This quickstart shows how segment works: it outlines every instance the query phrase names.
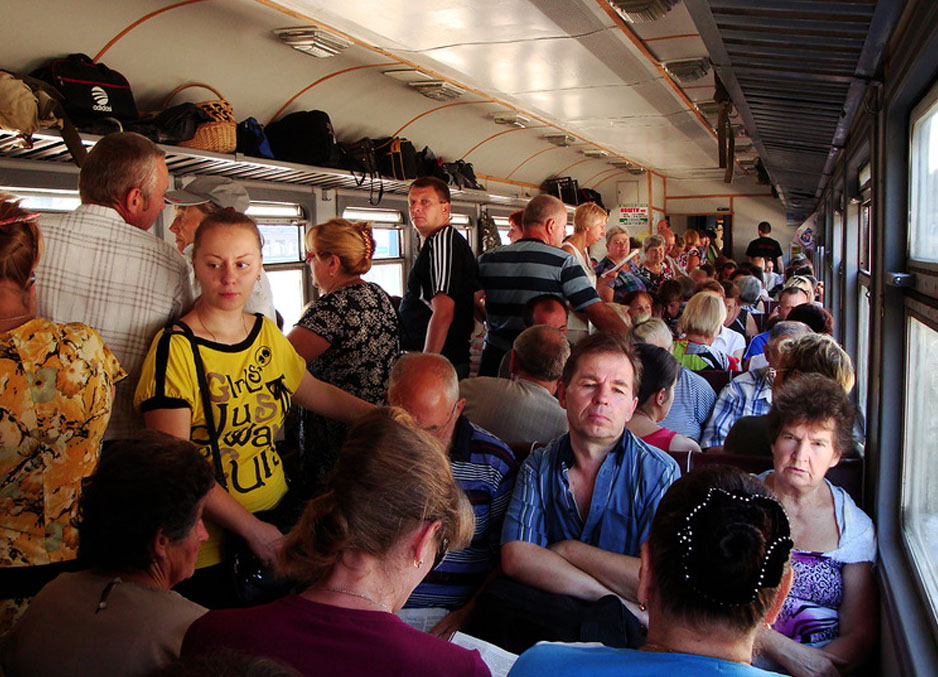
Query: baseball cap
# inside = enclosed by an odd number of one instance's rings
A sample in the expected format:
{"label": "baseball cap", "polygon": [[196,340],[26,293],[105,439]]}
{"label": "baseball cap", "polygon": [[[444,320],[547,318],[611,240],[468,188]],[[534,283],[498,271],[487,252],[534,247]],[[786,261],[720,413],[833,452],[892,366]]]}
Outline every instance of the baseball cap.
{"label": "baseball cap", "polygon": [[211,203],[223,209],[230,208],[241,213],[245,213],[250,204],[249,194],[246,189],[229,178],[218,176],[199,176],[193,180],[180,190],[170,191],[165,194],[165,201],[170,204],[178,206],[190,206]]}

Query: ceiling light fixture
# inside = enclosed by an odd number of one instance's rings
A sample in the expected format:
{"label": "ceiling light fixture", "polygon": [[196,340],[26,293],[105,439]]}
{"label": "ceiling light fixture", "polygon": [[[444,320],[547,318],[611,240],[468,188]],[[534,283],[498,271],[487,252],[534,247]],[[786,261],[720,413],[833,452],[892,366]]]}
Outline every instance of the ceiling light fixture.
{"label": "ceiling light fixture", "polygon": [[531,122],[530,118],[515,112],[497,112],[490,115],[496,124],[511,125],[520,128],[524,128]]}
{"label": "ceiling light fixture", "polygon": [[600,149],[586,149],[582,151],[585,156],[596,159],[604,158],[609,156],[609,153],[607,151]]}
{"label": "ceiling light fixture", "polygon": [[547,141],[555,146],[564,147],[570,146],[576,142],[575,138],[566,134],[551,134],[543,136]]}
{"label": "ceiling light fixture", "polygon": [[409,82],[408,85],[414,88],[422,95],[428,98],[439,101],[449,101],[461,97],[465,92],[461,89],[447,82],[439,80],[431,80],[427,81],[421,81]]}
{"label": "ceiling light fixture", "polygon": [[705,116],[710,117],[716,117],[719,112],[719,105],[716,101],[704,101],[694,102],[699,112]]}
{"label": "ceiling light fixture", "polygon": [[609,162],[609,164],[619,169],[626,170],[631,169],[635,167],[634,163],[628,161],[622,160],[614,160]]}
{"label": "ceiling light fixture", "polygon": [[678,0],[607,0],[613,8],[627,23],[646,23],[655,21],[664,17],[677,4]]}
{"label": "ceiling light fixture", "polygon": [[667,72],[675,79],[681,82],[691,82],[699,80],[709,73],[711,64],[708,57],[677,60],[666,62],[663,65]]}
{"label": "ceiling light fixture", "polygon": [[313,26],[295,27],[274,29],[273,33],[285,44],[306,54],[319,58],[324,58],[334,56],[345,50],[351,44],[345,39]]}

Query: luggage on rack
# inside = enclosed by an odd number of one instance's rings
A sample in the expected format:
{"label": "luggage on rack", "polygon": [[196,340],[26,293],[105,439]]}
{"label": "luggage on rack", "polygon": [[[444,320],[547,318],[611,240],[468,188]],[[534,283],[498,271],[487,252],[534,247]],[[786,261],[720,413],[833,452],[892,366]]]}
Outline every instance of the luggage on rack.
{"label": "luggage on rack", "polygon": [[334,159],[336,148],[336,140],[331,120],[328,114],[323,111],[312,110],[291,113],[267,125],[264,130],[274,157],[278,160],[317,166],[328,166]]}
{"label": "luggage on rack", "polygon": [[386,138],[374,140],[374,149],[380,174],[386,177],[404,181],[416,179],[418,175],[417,153],[412,143],[408,139],[386,137]]}
{"label": "luggage on rack", "polygon": [[579,204],[579,190],[578,181],[571,177],[553,177],[545,181],[543,185],[543,191],[557,197],[566,204],[573,205]]}
{"label": "luggage on rack", "polygon": [[101,63],[96,63],[87,55],[78,53],[54,60],[33,72],[33,76],[53,86],[62,94],[64,111],[79,129],[83,129],[104,118],[114,118],[123,123],[138,119],[138,112],[130,85],[123,75]]}

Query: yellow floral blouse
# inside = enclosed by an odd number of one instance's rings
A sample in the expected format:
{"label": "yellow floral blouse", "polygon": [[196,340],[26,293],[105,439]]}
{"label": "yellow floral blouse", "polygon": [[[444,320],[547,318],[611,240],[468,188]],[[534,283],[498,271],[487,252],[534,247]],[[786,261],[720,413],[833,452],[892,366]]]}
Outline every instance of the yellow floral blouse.
{"label": "yellow floral blouse", "polygon": [[0,567],[42,565],[74,559],[77,549],[77,534],[72,524],[82,479],[93,471],[112,407],[112,385],[127,375],[95,330],[81,323],[62,324],[36,318],[12,330],[0,334]]}

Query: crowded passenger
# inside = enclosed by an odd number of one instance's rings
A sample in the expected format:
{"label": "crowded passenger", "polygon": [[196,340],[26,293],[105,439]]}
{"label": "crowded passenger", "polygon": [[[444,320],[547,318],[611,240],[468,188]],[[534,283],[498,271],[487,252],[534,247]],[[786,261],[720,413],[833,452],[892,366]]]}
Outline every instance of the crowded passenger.
{"label": "crowded passenger", "polygon": [[56,675],[67,677],[111,675],[121,677],[144,675],[178,657],[184,634],[192,622],[208,611],[171,590],[173,586],[192,575],[199,544],[208,537],[201,519],[206,498],[213,484],[212,472],[191,443],[154,431],[143,431],[128,439],[116,441],[104,450],[93,474],[83,480],[77,511],[78,553],[85,570],[62,574],[43,588],[6,641],[1,662],[6,675],[22,677]]}
{"label": "crowded passenger", "polygon": [[[746,348],[746,339],[744,334],[737,331],[733,327],[734,322],[739,315],[740,311],[738,299],[738,291],[735,286],[728,282],[713,282],[708,283],[708,289],[713,289],[723,300],[726,311],[726,317],[723,322],[717,337],[712,345],[713,349],[717,350],[736,360],[736,366],[741,364]],[[710,287],[711,284],[716,286]]]}
{"label": "crowded passenger", "polygon": [[[372,225],[366,222],[353,223],[343,219],[334,219],[309,229],[305,235],[308,261],[314,282],[321,294],[305,311],[287,338],[305,362],[307,370],[316,378],[370,403],[382,405],[390,369],[400,350],[398,318],[389,296],[380,286],[361,279],[371,268],[375,247]],[[345,423],[306,411],[304,480],[312,488],[320,484],[334,463],[347,431]]]}
{"label": "crowded passenger", "polygon": [[[778,296],[778,305],[775,313],[768,319],[771,320],[773,316],[779,321],[787,320],[790,312],[796,307],[808,303],[808,296],[804,290],[796,286],[792,286],[783,289]],[[764,354],[766,344],[769,338],[769,331],[765,331],[754,336],[746,350],[744,358],[748,370],[757,370],[767,366],[767,358]]]}
{"label": "crowded passenger", "polygon": [[507,235],[509,243],[513,243],[522,238],[523,234],[522,222],[523,210],[516,210],[508,216],[509,228]]}
{"label": "crowded passenger", "polygon": [[688,229],[683,235],[685,247],[684,251],[677,259],[679,266],[689,275],[700,265],[701,261],[699,251],[700,240],[699,233],[693,229]]}
{"label": "crowded passenger", "polygon": [[596,265],[595,270],[598,277],[597,286],[601,299],[606,302],[623,303],[624,296],[633,291],[646,289],[644,282],[636,273],[638,266],[633,264],[629,256],[632,251],[630,243],[630,238],[626,230],[618,226],[614,226],[606,230],[606,256]]}
{"label": "crowded passenger", "polygon": [[505,353],[510,350],[512,342],[523,329],[522,310],[529,299],[544,293],[551,293],[566,300],[574,312],[584,312],[599,331],[624,332],[628,329],[615,312],[601,302],[596,290],[572,255],[559,249],[563,239],[567,218],[566,208],[560,199],[542,193],[529,201],[523,214],[524,238],[513,244],[491,250],[481,256],[479,264],[481,282],[485,291],[487,328],[479,375],[494,376]]}
{"label": "crowded passenger", "polygon": [[703,291],[694,295],[686,305],[678,323],[678,328],[683,337],[675,340],[673,354],[680,364],[694,371],[709,369],[729,369],[730,361],[727,355],[710,347],[723,328],[726,312],[722,297],[712,292]]}
{"label": "crowded passenger", "polygon": [[474,294],[479,290],[478,267],[475,256],[463,235],[450,225],[450,191],[446,183],[434,177],[422,177],[412,183],[409,192],[410,218],[424,243],[412,266],[400,308],[402,349],[443,354],[453,364],[461,378],[469,375],[469,348],[474,322]]}
{"label": "crowded passenger", "polygon": [[79,174],[79,191],[82,203],[72,214],[44,219],[42,230],[45,251],[35,272],[39,316],[57,322],[82,322],[96,330],[129,376],[118,384],[113,409],[104,439],[124,438],[142,427],[142,419],[133,406],[134,390],[152,337],[166,322],[187,312],[192,303],[187,263],[172,245],[147,233],[162,212],[169,178],[162,150],[145,137],[129,132],[106,135],[91,148]]}
{"label": "crowded passenger", "polygon": [[[592,286],[596,287],[597,276],[590,261],[589,248],[605,236],[605,226],[608,216],[605,210],[594,202],[586,202],[578,206],[574,213],[574,233],[563,243],[561,248],[572,255],[583,270]],[[589,333],[589,321],[573,312],[568,319],[568,336],[574,344]]]}
{"label": "crowded passenger", "polygon": [[288,535],[280,555],[280,571],[307,586],[301,593],[255,608],[209,612],[192,625],[181,648],[184,657],[231,649],[280,661],[307,675],[384,675],[406,677],[421,674],[489,676],[490,672],[477,654],[412,628],[396,616],[419,583],[451,549],[460,550],[469,544],[473,531],[472,509],[463,492],[456,484],[441,444],[429,434],[418,429],[406,414],[394,408],[371,412],[351,429],[330,480],[330,491],[309,502],[300,521]]}
{"label": "crowded passenger", "polygon": [[501,526],[515,482],[517,462],[511,449],[501,440],[469,421],[462,413],[466,402],[460,395],[458,379],[454,369],[444,358],[433,354],[407,353],[396,362],[391,372],[388,387],[388,403],[408,412],[416,425],[436,438],[443,446],[457,484],[471,500],[475,521],[475,532],[467,548],[455,548],[416,588],[410,596],[401,615],[404,620],[413,623],[430,621],[431,632],[445,638],[464,627],[472,616],[476,598],[486,581],[498,569]]}
{"label": "crowded passenger", "polygon": [[599,677],[607,675],[716,675],[737,677],[775,674],[750,666],[756,637],[765,623],[773,623],[792,581],[788,558],[792,546],[791,529],[784,509],[765,486],[745,472],[724,466],[697,469],[673,484],[659,504],[648,539],[641,548],[641,565],[638,595],[648,614],[647,640],[640,651],[599,647],[541,644],[522,655],[511,670],[512,677],[532,677],[551,674],[579,677]]}
{"label": "crowded passenger", "polygon": [[661,426],[660,422],[666,417],[670,410],[674,399],[674,388],[680,367],[669,351],[654,345],[643,343],[634,346],[642,366],[642,372],[637,407],[627,426],[629,430],[643,441],[664,451],[701,451],[696,441]]}
{"label": "crowded passenger", "polygon": [[740,300],[741,310],[745,311],[752,316],[760,316],[764,313],[761,304],[762,286],[758,278],[750,274],[746,274],[733,280],[740,292]]}
{"label": "crowded passenger", "polygon": [[[681,364],[674,388],[674,395],[671,409],[660,423],[664,427],[696,441],[701,439],[702,428],[708,419],[714,406],[715,396],[714,390],[704,378]],[[674,341],[670,331],[663,321],[655,317],[635,326],[632,331],[632,338],[637,343],[646,343],[660,347],[669,352],[673,351]]]}
{"label": "crowded passenger", "polygon": [[561,332],[546,325],[536,325],[524,330],[515,340],[509,355],[509,379],[483,376],[461,380],[459,384],[460,394],[466,401],[463,413],[469,421],[509,443],[532,443],[538,441],[548,441],[566,432],[568,428],[566,413],[555,398],[564,365],[570,353],[569,344]]}
{"label": "crowded passenger", "polygon": [[[561,297],[550,294],[543,294],[529,298],[522,309],[522,321],[525,329],[538,325],[545,325],[555,328],[566,337],[568,333],[568,326],[569,308],[566,303]],[[502,378],[511,378],[510,365],[510,351],[503,356],[499,365],[498,376]]]}
{"label": "crowded passenger", "polygon": [[655,300],[653,296],[645,291],[634,291],[627,294],[623,300],[623,305],[627,306],[632,325],[642,322],[652,317],[654,308]]}
{"label": "crowded passenger", "polygon": [[64,324],[37,317],[35,272],[43,251],[38,214],[25,211],[14,200],[0,200],[0,343],[3,352],[0,361],[0,493],[3,509],[0,518],[0,635],[7,631],[33,595],[58,574],[75,568],[77,542],[73,519],[81,482],[95,467],[114,401],[115,385],[127,375],[94,328],[77,322]]}
{"label": "crowded passenger", "polygon": [[[635,410],[642,369],[632,347],[621,337],[600,332],[576,344],[564,368],[559,398],[567,413],[570,432],[535,450],[523,463],[506,517],[502,538],[502,567],[509,580],[500,579],[487,597],[491,603],[484,630],[488,637],[512,651],[525,648],[540,639],[589,639],[578,634],[564,634],[569,622],[589,616],[612,594],[634,602],[637,594],[640,544],[646,539],[660,497],[679,475],[677,463],[665,453],[638,440],[626,427]],[[626,630],[637,623],[630,614],[615,616],[598,629],[611,642],[637,642],[637,637]],[[624,614],[617,597],[611,597],[613,614]]]}
{"label": "crowded passenger", "polygon": [[[281,529],[261,517],[291,525],[295,517],[291,499],[286,501],[287,487],[283,464],[274,444],[291,401],[330,418],[351,422],[374,406],[310,376],[302,359],[272,321],[242,311],[262,266],[260,233],[252,218],[224,209],[206,218],[197,230],[193,246],[194,270],[203,292],[191,312],[157,334],[145,361],[135,399],[147,426],[196,443],[215,470],[216,481],[205,504],[210,538],[201,546],[195,576],[180,588],[186,596],[212,609],[241,604],[222,559],[223,537],[230,548],[239,536],[260,563],[272,564],[281,541]],[[277,509],[276,515],[255,515]]]}
{"label": "crowded passenger", "polygon": [[652,293],[656,293],[664,281],[674,277],[674,271],[670,269],[665,260],[665,240],[659,235],[649,235],[642,243],[644,258],[636,274],[641,278],[647,290]]}
{"label": "crowded passenger", "polygon": [[791,674],[833,675],[852,672],[864,664],[873,651],[878,633],[878,609],[872,567],[877,554],[873,524],[845,490],[826,481],[824,474],[852,450],[851,428],[855,417],[854,406],[840,384],[817,373],[789,377],[777,391],[768,420],[774,469],[759,476],[780,500],[791,520],[794,549],[791,561],[795,580],[772,630],[763,628],[758,641],[760,654],[771,669],[779,666]]}
{"label": "crowded passenger", "polygon": [[769,412],[772,402],[772,387],[784,341],[807,333],[811,330],[804,323],[783,321],[776,324],[769,333],[769,339],[765,346],[766,366],[755,370],[751,369],[731,380],[719,393],[710,418],[705,427],[700,442],[705,451],[716,452],[722,451],[723,443],[736,421],[745,416],[761,416]]}
{"label": "crowded passenger", "polygon": [[762,221],[757,225],[758,237],[751,241],[748,245],[745,253],[751,263],[755,257],[760,257],[767,261],[772,261],[775,270],[783,270],[783,253],[779,242],[769,236],[772,230],[771,224],[766,221]]}
{"label": "crowded passenger", "polygon": [[[246,189],[236,182],[226,177],[216,176],[199,176],[187,184],[184,189],[166,192],[165,201],[175,207],[175,217],[169,227],[174,236],[177,249],[187,259],[193,295],[195,298],[202,292],[193,273],[192,262],[192,246],[197,229],[203,220],[211,213],[225,209],[230,209],[245,214],[250,206],[250,198]],[[250,297],[245,306],[245,312],[252,313],[260,312],[273,321],[277,320],[270,283],[266,273],[262,268],[260,280],[255,284]]]}

